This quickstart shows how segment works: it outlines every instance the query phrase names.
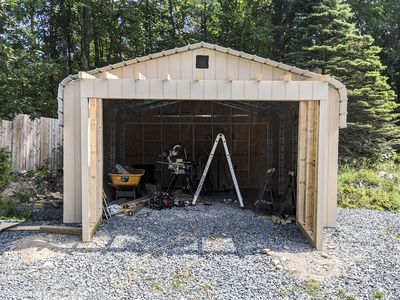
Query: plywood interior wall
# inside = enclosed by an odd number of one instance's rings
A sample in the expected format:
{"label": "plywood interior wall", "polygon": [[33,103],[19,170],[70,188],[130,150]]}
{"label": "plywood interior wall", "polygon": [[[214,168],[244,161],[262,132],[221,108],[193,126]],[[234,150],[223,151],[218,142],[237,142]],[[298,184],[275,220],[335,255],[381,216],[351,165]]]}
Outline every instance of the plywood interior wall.
{"label": "plywood interior wall", "polygon": [[[272,167],[278,169],[273,181],[274,190],[281,195],[285,190],[288,178],[287,172],[296,168],[297,118],[297,103],[280,104],[276,106],[259,102],[250,102],[245,105],[241,103],[226,103],[206,101],[188,101],[159,103],[149,102],[143,103],[131,101],[105,100],[105,111],[105,167],[106,173],[116,162],[129,165],[142,164],[154,164],[156,168],[156,181],[164,185],[168,184],[169,176],[166,165],[157,164],[159,154],[178,143],[182,143],[186,147],[190,161],[206,160],[215,138],[218,133],[224,133],[228,142],[239,183],[242,188],[259,188],[263,182],[265,170]],[[211,175],[215,184],[214,188],[221,190],[232,187],[226,161],[221,147],[217,150],[218,154],[211,167]]]}

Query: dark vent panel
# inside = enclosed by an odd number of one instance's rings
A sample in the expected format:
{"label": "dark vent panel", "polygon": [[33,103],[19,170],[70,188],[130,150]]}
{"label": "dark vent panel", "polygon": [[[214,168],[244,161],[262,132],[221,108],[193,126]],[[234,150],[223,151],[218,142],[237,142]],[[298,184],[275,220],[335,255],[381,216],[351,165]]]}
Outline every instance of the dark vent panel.
{"label": "dark vent panel", "polygon": [[209,67],[209,56],[207,55],[197,55],[196,58],[196,68],[203,69],[208,69]]}

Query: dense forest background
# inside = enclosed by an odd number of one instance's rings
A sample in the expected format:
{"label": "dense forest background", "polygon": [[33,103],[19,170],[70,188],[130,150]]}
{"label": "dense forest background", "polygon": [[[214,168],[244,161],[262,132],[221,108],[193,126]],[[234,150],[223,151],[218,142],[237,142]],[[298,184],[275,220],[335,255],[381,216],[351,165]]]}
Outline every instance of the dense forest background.
{"label": "dense forest background", "polygon": [[396,94],[400,95],[400,1],[396,0],[229,0],[30,0],[24,1],[0,0],[0,118],[10,118],[19,113],[27,113],[34,117],[40,116],[57,117],[56,93],[59,82],[65,77],[80,70],[87,70],[143,55],[200,41],[214,43],[334,76],[346,84],[349,91],[348,128],[341,132],[341,161],[352,164],[374,164],[388,160],[395,160],[399,146],[399,130]]}

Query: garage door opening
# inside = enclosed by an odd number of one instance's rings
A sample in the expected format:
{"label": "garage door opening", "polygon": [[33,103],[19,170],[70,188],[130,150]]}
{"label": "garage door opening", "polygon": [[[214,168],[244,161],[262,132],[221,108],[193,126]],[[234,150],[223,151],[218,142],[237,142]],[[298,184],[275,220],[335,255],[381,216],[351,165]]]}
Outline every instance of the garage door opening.
{"label": "garage door opening", "polygon": [[[267,170],[272,169],[276,170],[271,177],[271,186],[276,204],[282,201],[290,181],[289,172],[296,173],[297,156],[298,102],[265,103],[261,102],[203,101],[143,101],[116,100],[112,99],[103,101],[104,119],[104,174],[111,172],[116,163],[134,168],[146,169],[145,182],[159,185],[166,190],[171,178],[171,172],[160,155],[177,145],[182,145],[186,151],[187,160],[192,166],[191,175],[194,185],[198,184],[216,137],[221,132],[226,138],[236,175],[247,208],[253,208],[259,190],[263,185]],[[215,195],[220,192],[222,197],[227,197],[234,189],[223,147],[219,143],[204,186],[204,194]],[[182,188],[187,191],[185,178],[180,178],[175,185],[177,189]]]}

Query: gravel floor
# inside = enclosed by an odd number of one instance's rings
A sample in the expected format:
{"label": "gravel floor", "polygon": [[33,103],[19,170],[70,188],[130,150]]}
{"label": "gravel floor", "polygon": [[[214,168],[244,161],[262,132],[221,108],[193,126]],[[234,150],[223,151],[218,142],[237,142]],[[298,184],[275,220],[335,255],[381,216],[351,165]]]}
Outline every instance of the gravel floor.
{"label": "gravel floor", "polygon": [[[400,299],[400,214],[356,209],[339,209],[338,228],[326,230],[326,251],[317,252],[308,244],[294,224],[276,225],[266,218],[255,215],[252,211],[239,209],[235,204],[216,203],[212,206],[200,206],[159,211],[144,209],[133,217],[116,217],[111,220],[104,222],[91,243],[80,243],[78,237],[20,232],[4,232],[0,234],[0,299],[235,299],[366,299],[383,295],[385,299]],[[261,254],[261,249],[272,249],[266,254]]]}

